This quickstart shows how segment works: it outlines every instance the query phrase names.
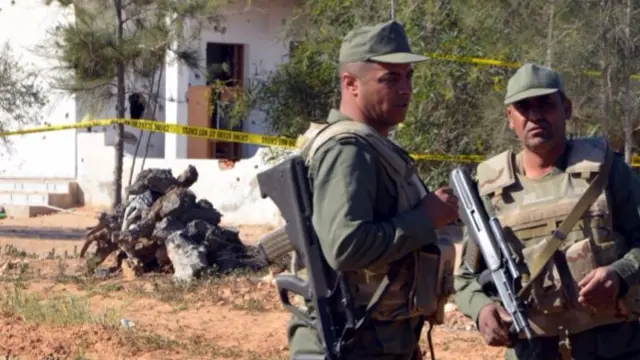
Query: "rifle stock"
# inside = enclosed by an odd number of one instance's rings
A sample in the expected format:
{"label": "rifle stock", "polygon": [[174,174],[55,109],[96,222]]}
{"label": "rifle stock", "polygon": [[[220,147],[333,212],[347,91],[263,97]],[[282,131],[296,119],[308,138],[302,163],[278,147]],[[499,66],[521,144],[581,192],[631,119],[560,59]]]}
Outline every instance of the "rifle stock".
{"label": "rifle stock", "polygon": [[265,260],[271,263],[285,255],[290,253],[295,250],[288,237],[286,227],[282,226],[268,233],[260,238],[257,246]]}
{"label": "rifle stock", "polygon": [[450,175],[450,183],[460,202],[459,215],[466,226],[470,237],[480,250],[487,268],[480,276],[479,281],[492,283],[497,291],[502,304],[513,320],[512,331],[516,336],[523,332],[535,351],[539,350],[534,343],[534,337],[525,310],[525,303],[516,296],[521,285],[522,277],[527,275],[520,272],[513,259],[513,255],[505,239],[499,220],[495,217],[489,218],[480,199],[470,175],[463,168],[455,168]]}
{"label": "rifle stock", "polygon": [[[326,356],[310,355],[294,356],[296,360],[310,359],[339,360],[347,337],[351,334],[355,326],[351,312],[352,301],[342,276],[331,268],[326,261],[312,225],[312,197],[304,161],[299,155],[294,155],[275,166],[258,174],[257,178],[262,197],[271,199],[279,209],[286,222],[285,226],[264,237],[261,248],[265,257],[273,259],[293,250],[299,254],[307,270],[308,281],[292,274],[280,274],[275,277],[278,293],[284,307],[308,325],[317,329],[326,352]],[[290,293],[300,295],[307,301],[311,302],[317,314],[317,319],[313,319],[306,313],[292,304],[289,299]],[[342,318],[338,320],[339,312],[334,311],[338,307],[343,308]]]}

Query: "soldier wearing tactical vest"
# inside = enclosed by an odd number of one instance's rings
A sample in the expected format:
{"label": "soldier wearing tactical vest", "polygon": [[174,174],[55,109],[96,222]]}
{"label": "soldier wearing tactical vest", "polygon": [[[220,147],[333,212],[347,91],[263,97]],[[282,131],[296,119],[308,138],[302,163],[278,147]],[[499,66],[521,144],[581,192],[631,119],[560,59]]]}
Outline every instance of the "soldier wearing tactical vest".
{"label": "soldier wearing tactical vest", "polygon": [[535,356],[522,335],[509,337],[511,320],[490,288],[481,283],[479,275],[484,269],[483,260],[476,245],[465,238],[461,265],[457,276],[455,301],[459,309],[475,321],[486,343],[491,346],[508,346],[506,359],[573,359],[580,360],[603,359],[640,359],[640,324],[638,320],[638,281],[640,277],[640,177],[600,138],[567,139],[566,122],[572,115],[572,104],[567,96],[559,72],[533,64],[525,64],[508,81],[505,103],[509,125],[522,142],[522,150],[516,154],[506,151],[479,164],[476,171],[477,188],[488,214],[498,217],[517,261],[530,276],[524,279],[522,297],[527,303],[527,313],[530,324],[539,342],[539,354]]}
{"label": "soldier wearing tactical vest", "polygon": [[[313,224],[324,255],[331,267],[345,273],[360,314],[367,305],[376,302],[377,306],[366,323],[355,336],[355,342],[344,359],[420,359],[422,355],[418,343],[426,319],[442,320],[442,309],[453,289],[453,262],[456,252],[451,244],[439,244],[436,230],[457,219],[457,201],[449,187],[430,193],[417,175],[409,154],[387,138],[389,129],[405,120],[412,92],[412,64],[428,59],[412,52],[404,28],[396,20],[352,30],[345,38],[340,49],[339,70],[342,97],[339,109],[330,110],[326,125],[304,144],[300,153],[307,161],[313,197]],[[307,354],[325,354],[316,331],[294,317],[287,328],[291,356]],[[438,246],[442,254],[440,259],[423,249]],[[377,288],[385,288],[383,295],[375,299]],[[383,285],[386,275],[390,281],[388,286]]]}

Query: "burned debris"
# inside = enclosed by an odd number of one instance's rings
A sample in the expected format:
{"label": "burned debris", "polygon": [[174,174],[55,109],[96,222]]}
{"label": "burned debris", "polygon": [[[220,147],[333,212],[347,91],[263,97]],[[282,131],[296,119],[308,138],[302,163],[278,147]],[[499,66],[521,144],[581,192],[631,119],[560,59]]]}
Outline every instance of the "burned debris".
{"label": "burned debris", "polygon": [[[136,275],[149,272],[172,272],[175,280],[188,281],[206,271],[226,272],[238,268],[247,268],[257,270],[266,266],[259,256],[255,248],[242,243],[237,230],[220,226],[222,216],[207,199],[198,199],[190,188],[198,179],[198,173],[195,167],[189,165],[187,169],[176,178],[169,169],[152,168],[141,171],[129,190],[130,198],[112,213],[101,213],[98,218],[98,224],[87,232],[85,243],[79,255],[87,258],[86,262],[89,271],[93,271],[111,255],[115,255],[115,265],[111,270],[117,270],[126,264]],[[95,253],[90,256],[86,254],[91,244],[95,244]]]}

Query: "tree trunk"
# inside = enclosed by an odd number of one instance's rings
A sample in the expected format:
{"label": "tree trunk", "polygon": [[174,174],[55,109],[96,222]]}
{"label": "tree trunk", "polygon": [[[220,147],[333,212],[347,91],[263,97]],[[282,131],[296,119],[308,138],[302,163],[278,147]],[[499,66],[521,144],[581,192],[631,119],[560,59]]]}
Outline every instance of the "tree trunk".
{"label": "tree trunk", "polygon": [[625,93],[624,102],[624,145],[625,161],[629,164],[631,164],[632,158],[632,153],[634,141],[633,136],[633,125],[632,121],[633,117],[633,112],[631,88],[631,69],[632,71],[631,62],[636,60],[632,59],[633,47],[634,46],[630,31],[632,6],[632,0],[627,0],[625,17],[624,40],[624,74]]}
{"label": "tree trunk", "polygon": [[610,41],[609,39],[611,26],[610,23],[610,0],[602,0],[600,4],[600,30],[601,42],[600,51],[602,58],[601,66],[602,82],[601,84],[602,88],[601,97],[602,95],[603,114],[602,131],[605,137],[610,137],[611,124],[615,117],[614,110],[612,104],[613,93],[612,74],[612,58],[610,52]]}
{"label": "tree trunk", "polygon": [[396,20],[396,2],[395,0],[391,0],[391,18],[392,20]]}
{"label": "tree trunk", "polygon": [[553,34],[554,16],[554,12],[555,8],[554,5],[554,0],[549,0],[549,18],[547,34],[547,42],[546,65],[548,67],[552,67],[553,61],[554,35]]}
{"label": "tree trunk", "polygon": [[[135,168],[135,164],[144,133],[144,129],[140,129],[140,133],[138,137],[136,142],[136,146],[134,151],[134,155],[132,159],[132,164],[130,168],[130,172],[128,182],[127,190],[125,194],[125,198],[128,198],[129,194],[129,189],[132,183],[132,180]],[[148,100],[145,105],[145,110],[142,116],[144,120],[144,116],[147,112],[147,107],[151,98],[153,95],[155,80],[155,73],[152,77],[147,97]],[[161,79],[157,80],[160,81]]]}
{"label": "tree trunk", "polygon": [[[163,76],[165,65],[165,61],[162,61],[158,77],[157,87],[155,93],[151,115],[151,120],[156,120],[156,111],[158,106],[161,82]],[[142,161],[140,171],[144,170],[145,163],[148,155],[148,151],[150,146],[150,140],[152,133],[150,130],[147,135],[146,145],[145,150]],[[150,100],[151,102],[151,97]]]}
{"label": "tree trunk", "polygon": [[[113,190],[113,199],[112,208],[115,209],[122,201],[122,185],[123,169],[124,147],[124,124],[116,124],[115,158]],[[125,67],[124,60],[120,58],[117,64],[117,119],[125,119]],[[120,48],[124,34],[124,26],[122,10],[122,0],[113,0],[116,12],[117,20],[117,32],[118,46]]]}

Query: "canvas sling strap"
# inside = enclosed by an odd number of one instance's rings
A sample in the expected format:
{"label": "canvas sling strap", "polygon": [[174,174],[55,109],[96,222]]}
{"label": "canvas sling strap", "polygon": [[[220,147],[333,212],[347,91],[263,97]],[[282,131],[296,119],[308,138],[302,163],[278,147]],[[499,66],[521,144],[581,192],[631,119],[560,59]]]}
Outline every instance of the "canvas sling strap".
{"label": "canvas sling strap", "polygon": [[[362,139],[368,143],[378,154],[383,165],[396,184],[403,184],[406,180],[408,166],[407,159],[403,159],[393,147],[395,146],[390,140],[384,137],[366,124],[354,121],[345,120],[329,124],[325,128],[318,132],[316,136],[306,143],[303,150],[308,152],[307,156],[308,162],[312,158],[316,151],[326,142],[331,139],[336,139],[346,137],[357,137]],[[389,270],[380,283],[366,307],[363,315],[357,322],[353,330],[356,331],[365,325],[379,304],[381,300],[398,274],[400,267],[396,261],[389,265]],[[415,186],[421,187],[427,194],[427,190],[417,177],[413,176],[411,179]],[[400,201],[407,201],[402,198],[403,194],[398,194]]]}
{"label": "canvas sling strap", "polygon": [[[539,255],[529,265],[530,274],[528,279],[519,292],[517,296],[522,296],[530,287],[534,281],[538,278],[547,262],[554,256],[569,232],[570,232],[586,211],[600,195],[608,183],[609,174],[613,163],[613,153],[607,148],[606,150],[605,161],[600,171],[589,185],[587,189],[580,198],[571,211],[561,224],[551,235],[547,240],[545,245]],[[567,271],[558,270],[561,274]]]}

